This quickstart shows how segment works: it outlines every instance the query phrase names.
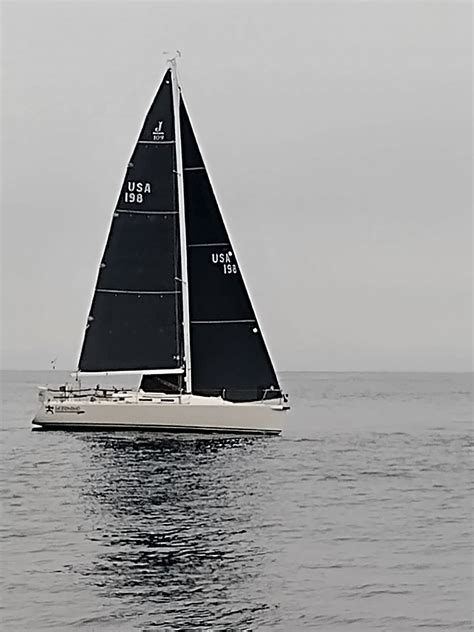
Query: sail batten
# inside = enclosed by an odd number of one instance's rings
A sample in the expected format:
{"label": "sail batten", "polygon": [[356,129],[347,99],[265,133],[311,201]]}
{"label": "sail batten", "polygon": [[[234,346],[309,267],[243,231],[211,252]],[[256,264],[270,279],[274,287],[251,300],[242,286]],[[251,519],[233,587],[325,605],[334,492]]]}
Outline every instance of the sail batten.
{"label": "sail batten", "polygon": [[230,246],[230,243],[226,242],[222,243],[212,243],[192,244],[188,244],[188,248],[193,247],[211,247],[226,246]]}
{"label": "sail batten", "polygon": [[237,320],[227,319],[225,320],[209,320],[195,321],[191,321],[191,324],[218,324],[227,323],[231,324],[234,323],[257,323],[256,319],[241,319]]}
{"label": "sail batten", "polygon": [[159,141],[143,140],[139,140],[138,143],[139,144],[156,145],[160,145],[175,144],[175,142],[174,140],[166,141]]}
{"label": "sail batten", "polygon": [[176,211],[167,210],[163,211],[154,211],[150,210],[144,211],[139,210],[123,209],[116,209],[114,213],[121,214],[119,213],[127,214],[131,214],[154,215],[176,215],[179,213]]}
{"label": "sail batten", "polygon": [[165,290],[152,291],[138,290],[114,289],[96,288],[96,292],[107,293],[133,294],[142,295],[153,295],[176,294],[182,293],[178,290],[171,291]]}

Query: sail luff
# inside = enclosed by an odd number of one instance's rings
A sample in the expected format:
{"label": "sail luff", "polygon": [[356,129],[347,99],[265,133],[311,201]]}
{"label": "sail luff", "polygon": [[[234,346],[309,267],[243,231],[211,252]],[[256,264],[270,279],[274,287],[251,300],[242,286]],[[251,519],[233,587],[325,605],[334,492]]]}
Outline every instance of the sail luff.
{"label": "sail luff", "polygon": [[189,287],[188,278],[187,245],[186,234],[185,207],[182,149],[180,117],[179,111],[180,97],[181,90],[178,81],[176,69],[176,57],[170,60],[172,84],[175,137],[176,172],[178,199],[180,245],[181,276],[182,288],[181,294],[182,304],[183,328],[183,338],[185,369],[185,392],[192,393],[192,363],[190,339]]}

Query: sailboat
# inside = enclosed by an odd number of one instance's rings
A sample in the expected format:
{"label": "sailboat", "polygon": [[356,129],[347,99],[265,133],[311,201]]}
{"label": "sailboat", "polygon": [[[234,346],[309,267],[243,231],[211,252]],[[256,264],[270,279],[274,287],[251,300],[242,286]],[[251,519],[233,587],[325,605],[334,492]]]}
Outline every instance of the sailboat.
{"label": "sailboat", "polygon": [[[250,299],[195,136],[177,77],[176,59],[172,57],[146,117],[127,168],[100,265],[79,359],[75,385],[66,384],[56,389],[39,387],[40,407],[32,423],[35,429],[88,430],[142,430],[281,434],[284,412],[289,409],[287,397],[282,391]],[[135,389],[80,388],[82,376],[141,375],[139,387]]]}

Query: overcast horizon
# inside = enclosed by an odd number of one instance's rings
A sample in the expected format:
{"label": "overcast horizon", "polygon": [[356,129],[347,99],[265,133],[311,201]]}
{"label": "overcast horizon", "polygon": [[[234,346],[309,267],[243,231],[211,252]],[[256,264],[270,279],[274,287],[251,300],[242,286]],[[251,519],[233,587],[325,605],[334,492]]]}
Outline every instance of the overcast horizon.
{"label": "overcast horizon", "polygon": [[163,51],[180,48],[179,73],[192,121],[262,329],[276,368],[282,372],[470,372],[472,368],[472,226],[471,3],[335,2],[331,3],[209,2],[38,2],[2,3],[2,369],[6,370],[48,370],[54,357],[58,371],[75,368],[101,255],[127,162],[147,110],[167,65]]}

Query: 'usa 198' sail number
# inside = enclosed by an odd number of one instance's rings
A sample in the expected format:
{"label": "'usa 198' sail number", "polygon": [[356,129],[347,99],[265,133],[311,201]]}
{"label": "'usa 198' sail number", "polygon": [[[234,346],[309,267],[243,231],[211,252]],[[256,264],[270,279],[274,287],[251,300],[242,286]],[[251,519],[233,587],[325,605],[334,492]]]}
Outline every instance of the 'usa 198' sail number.
{"label": "'usa 198' sail number", "polygon": [[135,202],[138,203],[142,203],[144,199],[144,194],[151,193],[151,185],[149,182],[133,181],[127,181],[127,189],[124,193],[124,201],[131,203]]}
{"label": "'usa 198' sail number", "polygon": [[230,252],[224,253],[211,253],[211,260],[213,264],[218,264],[222,265],[224,274],[237,274],[237,265],[232,262],[233,253],[229,251]]}

